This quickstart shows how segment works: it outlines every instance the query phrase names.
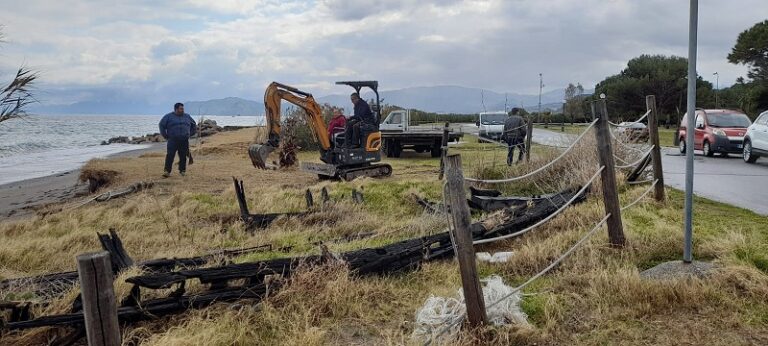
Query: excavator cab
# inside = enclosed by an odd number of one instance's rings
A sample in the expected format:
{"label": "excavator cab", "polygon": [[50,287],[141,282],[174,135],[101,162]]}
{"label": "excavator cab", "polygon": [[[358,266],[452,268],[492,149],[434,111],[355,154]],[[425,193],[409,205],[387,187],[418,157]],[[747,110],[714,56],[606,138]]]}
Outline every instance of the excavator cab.
{"label": "excavator cab", "polygon": [[[279,146],[281,128],[280,104],[283,99],[303,109],[307,116],[307,122],[320,145],[320,159],[323,163],[301,162],[301,169],[316,174],[322,179],[338,178],[348,180],[363,176],[373,177],[390,176],[393,168],[387,164],[377,164],[381,159],[381,134],[378,129],[378,120],[374,130],[361,131],[362,145],[358,148],[346,148],[340,145],[333,145],[332,141],[337,142],[328,136],[327,127],[322,117],[322,110],[311,94],[283,84],[273,82],[266,89],[264,99],[268,132],[268,139],[266,143],[254,144],[249,147],[249,155],[254,166],[263,169],[267,168],[267,157]],[[371,109],[377,120],[380,119],[380,103],[377,81],[337,82],[337,83],[351,86],[359,93],[364,86],[370,88],[376,96],[376,104]]]}

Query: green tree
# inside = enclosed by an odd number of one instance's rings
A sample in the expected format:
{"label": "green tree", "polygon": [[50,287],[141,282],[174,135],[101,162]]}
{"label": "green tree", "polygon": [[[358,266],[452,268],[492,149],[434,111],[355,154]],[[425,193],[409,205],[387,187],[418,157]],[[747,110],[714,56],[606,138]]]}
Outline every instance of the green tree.
{"label": "green tree", "polygon": [[[677,114],[686,107],[682,103],[686,99],[687,83],[687,59],[675,56],[653,55],[642,55],[629,61],[626,68],[616,75],[610,76],[596,85],[593,99],[602,93],[606,94],[609,115],[612,119],[619,120],[623,119],[632,120],[646,112],[645,95],[656,95],[657,108],[662,115],[666,115],[668,123],[672,121],[671,114]],[[714,96],[712,84],[697,76],[697,107],[714,107]]]}
{"label": "green tree", "polygon": [[751,28],[740,33],[736,43],[728,57],[728,61],[734,64],[743,64],[749,66],[748,77],[756,81],[763,82],[768,82],[768,20],[756,24]]}
{"label": "green tree", "polygon": [[572,126],[577,115],[582,117],[583,113],[583,96],[584,90],[583,86],[578,82],[575,86],[573,83],[569,83],[565,90],[564,94],[565,103],[563,111],[563,116],[570,119]]}
{"label": "green tree", "polygon": [[729,62],[736,64],[743,64],[748,66],[747,75],[750,81],[740,77],[735,84],[720,91],[720,95],[722,95],[724,107],[740,109],[754,119],[761,112],[768,109],[768,20],[755,24],[755,25],[738,36],[737,41],[728,57]]}

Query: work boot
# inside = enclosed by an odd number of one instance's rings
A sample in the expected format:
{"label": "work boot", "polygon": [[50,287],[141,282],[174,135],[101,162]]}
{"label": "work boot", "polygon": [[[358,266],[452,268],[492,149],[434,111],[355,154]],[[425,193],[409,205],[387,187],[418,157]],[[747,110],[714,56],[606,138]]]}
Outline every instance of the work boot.
{"label": "work boot", "polygon": [[161,175],[165,178],[167,178],[171,176],[171,173],[169,172],[165,172]]}
{"label": "work boot", "polygon": [[185,176],[185,174],[186,176],[185,171],[181,171],[179,172],[181,176]]}

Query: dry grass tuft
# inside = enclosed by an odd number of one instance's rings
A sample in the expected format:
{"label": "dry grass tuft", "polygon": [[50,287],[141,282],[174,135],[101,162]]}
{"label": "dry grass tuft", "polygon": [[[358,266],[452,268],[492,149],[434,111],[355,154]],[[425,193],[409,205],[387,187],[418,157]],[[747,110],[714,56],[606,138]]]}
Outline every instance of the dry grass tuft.
{"label": "dry grass tuft", "polygon": [[102,187],[106,187],[112,184],[120,173],[112,169],[104,168],[105,164],[102,160],[92,160],[81,169],[79,177],[79,181],[84,182],[88,182],[89,186],[89,190],[92,194],[97,191]]}

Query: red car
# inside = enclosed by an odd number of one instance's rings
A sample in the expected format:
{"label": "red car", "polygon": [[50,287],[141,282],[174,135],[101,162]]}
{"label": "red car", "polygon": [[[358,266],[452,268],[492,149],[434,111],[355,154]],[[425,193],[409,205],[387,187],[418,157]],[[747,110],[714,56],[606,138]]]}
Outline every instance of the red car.
{"label": "red car", "polygon": [[[716,152],[726,157],[729,153],[740,154],[743,152],[743,143],[747,128],[751,125],[751,121],[744,113],[735,110],[719,109],[713,109],[707,110],[699,109],[695,111],[696,116],[695,123],[694,150],[702,150],[705,156],[712,157]],[[681,153],[686,153],[687,117],[687,112],[682,120],[678,131],[679,147]]]}

